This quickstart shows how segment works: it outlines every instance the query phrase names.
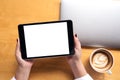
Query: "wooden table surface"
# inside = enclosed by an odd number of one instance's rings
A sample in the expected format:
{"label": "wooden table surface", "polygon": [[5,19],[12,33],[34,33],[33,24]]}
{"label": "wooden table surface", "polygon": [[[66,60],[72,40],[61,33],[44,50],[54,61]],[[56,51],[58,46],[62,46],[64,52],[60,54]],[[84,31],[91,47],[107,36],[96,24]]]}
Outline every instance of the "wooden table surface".
{"label": "wooden table surface", "polygon": [[[45,21],[58,20],[59,18],[60,0],[0,0],[0,58],[0,80],[10,80],[11,77],[14,76],[15,71],[17,67],[17,63],[15,57],[15,50],[16,40],[18,36],[17,27],[17,25],[21,23],[40,22]],[[40,59],[36,60],[31,71],[30,78],[30,80],[73,80],[73,78],[74,78],[70,68],[65,58],[63,57],[56,57],[58,58],[54,58]],[[113,74],[112,75],[104,74],[100,74],[92,70],[90,66],[88,61],[90,54],[95,48],[82,48],[82,60],[84,64],[86,69],[90,75],[95,79],[93,80],[120,80],[120,75],[119,77],[120,71],[120,58],[119,60],[120,54],[120,50],[108,49],[113,53],[115,61],[112,70]]]}

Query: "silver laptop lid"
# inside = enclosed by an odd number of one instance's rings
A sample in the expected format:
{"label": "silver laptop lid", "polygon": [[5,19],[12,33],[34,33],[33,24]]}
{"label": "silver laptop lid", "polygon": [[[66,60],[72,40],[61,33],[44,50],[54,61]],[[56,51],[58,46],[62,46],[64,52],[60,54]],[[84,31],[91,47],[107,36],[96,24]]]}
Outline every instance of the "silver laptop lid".
{"label": "silver laptop lid", "polygon": [[75,0],[61,0],[61,12],[60,17],[61,15],[61,20],[70,19],[73,21],[74,33],[77,33],[83,47],[84,46],[88,46],[103,47],[116,48],[120,48],[120,2],[112,1],[108,1],[108,0],[103,2],[98,0],[96,2],[94,1]]}

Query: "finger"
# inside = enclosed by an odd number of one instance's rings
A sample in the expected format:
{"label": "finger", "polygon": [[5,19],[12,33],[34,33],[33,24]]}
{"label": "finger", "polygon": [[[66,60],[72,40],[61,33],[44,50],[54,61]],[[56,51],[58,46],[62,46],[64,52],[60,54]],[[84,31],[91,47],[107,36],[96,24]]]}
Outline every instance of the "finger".
{"label": "finger", "polygon": [[18,48],[20,51],[20,42],[18,37],[17,41],[18,39]]}
{"label": "finger", "polygon": [[75,48],[80,49],[81,49],[81,45],[79,40],[77,36],[77,34],[74,35],[74,40]]}
{"label": "finger", "polygon": [[16,57],[21,58],[21,54],[20,47],[19,39],[17,39],[16,50]]}
{"label": "finger", "polygon": [[16,52],[18,52],[19,48],[18,40],[17,38],[16,48]]}

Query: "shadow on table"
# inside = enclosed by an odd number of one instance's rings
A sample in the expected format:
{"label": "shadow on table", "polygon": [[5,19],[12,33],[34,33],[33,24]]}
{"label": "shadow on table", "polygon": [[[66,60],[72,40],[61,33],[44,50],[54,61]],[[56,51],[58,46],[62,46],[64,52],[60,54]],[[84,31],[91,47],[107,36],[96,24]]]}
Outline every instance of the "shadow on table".
{"label": "shadow on table", "polygon": [[46,78],[46,77],[48,78],[43,80],[47,80],[49,77],[50,79],[49,80],[52,80],[53,77],[57,77],[61,78],[56,80],[63,80],[61,79],[65,80],[63,79],[68,80],[73,80],[73,78],[74,78],[71,70],[69,65],[68,64],[66,59],[64,58],[66,57],[54,57],[50,58],[42,58],[35,60],[35,62],[32,68],[31,72],[31,76],[34,77],[38,77],[42,79],[42,78]]}

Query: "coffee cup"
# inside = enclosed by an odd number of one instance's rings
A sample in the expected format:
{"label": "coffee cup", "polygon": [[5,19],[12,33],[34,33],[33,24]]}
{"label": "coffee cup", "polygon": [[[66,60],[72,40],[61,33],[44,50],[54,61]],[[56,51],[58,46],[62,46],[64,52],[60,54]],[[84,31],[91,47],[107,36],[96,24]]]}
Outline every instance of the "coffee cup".
{"label": "coffee cup", "polygon": [[108,50],[103,48],[99,48],[95,50],[91,53],[89,60],[90,64],[90,65],[93,69],[94,70],[97,72],[102,73],[106,73],[107,71],[108,74],[112,74],[111,69],[112,68],[114,63],[114,59],[112,53]]}

